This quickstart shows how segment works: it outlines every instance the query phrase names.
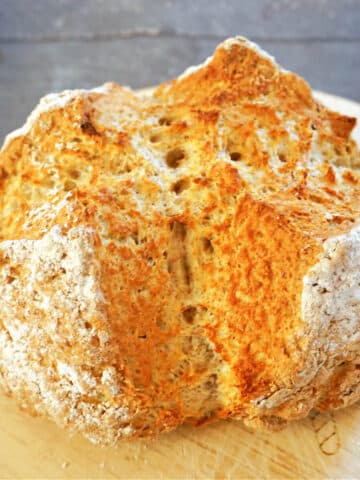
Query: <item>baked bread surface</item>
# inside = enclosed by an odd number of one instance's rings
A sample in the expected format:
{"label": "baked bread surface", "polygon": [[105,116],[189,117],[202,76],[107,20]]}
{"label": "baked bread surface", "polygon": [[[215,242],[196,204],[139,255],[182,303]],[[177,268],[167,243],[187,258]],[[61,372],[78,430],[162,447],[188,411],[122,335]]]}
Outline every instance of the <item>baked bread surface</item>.
{"label": "baked bread surface", "polygon": [[184,422],[199,424],[221,418],[238,418],[253,426],[278,429],[291,420],[306,416],[312,408],[327,409],[343,407],[360,399],[360,301],[359,152],[350,135],[356,120],[328,110],[313,98],[307,82],[278,66],[274,60],[250,42],[240,37],[225,41],[203,65],[187,70],[182,76],[147,93],[138,93],[111,83],[90,91],[76,90],[45,96],[21,129],[8,136],[0,155],[0,379],[3,386],[28,411],[46,416],[98,443],[111,444],[122,438],[151,435],[172,429]]}

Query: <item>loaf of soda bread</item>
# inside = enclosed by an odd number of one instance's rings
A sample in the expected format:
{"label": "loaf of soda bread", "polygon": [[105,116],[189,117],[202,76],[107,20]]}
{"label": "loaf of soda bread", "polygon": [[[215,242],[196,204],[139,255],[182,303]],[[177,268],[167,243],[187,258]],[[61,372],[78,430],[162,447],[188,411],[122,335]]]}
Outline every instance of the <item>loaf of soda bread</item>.
{"label": "loaf of soda bread", "polygon": [[7,137],[0,155],[0,382],[8,393],[17,399],[22,409],[45,416],[99,444],[114,444],[119,438],[153,435],[185,423],[200,424],[222,418],[234,418],[259,428],[277,429],[308,414],[311,409],[334,409],[348,405],[360,399],[360,239],[359,152],[351,134],[356,120],[330,111],[314,99],[307,82],[282,68],[254,44],[240,37],[223,42],[208,61],[150,92],[138,93],[111,83],[90,91],[78,90],[49,95],[42,99],[23,127]]}

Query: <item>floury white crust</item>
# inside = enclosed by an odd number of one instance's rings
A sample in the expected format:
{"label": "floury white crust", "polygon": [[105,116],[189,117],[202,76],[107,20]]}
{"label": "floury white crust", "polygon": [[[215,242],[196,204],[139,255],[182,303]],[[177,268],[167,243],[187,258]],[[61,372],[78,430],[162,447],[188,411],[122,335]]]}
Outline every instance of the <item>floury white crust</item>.
{"label": "floury white crust", "polygon": [[[106,93],[110,84],[104,84],[106,85],[89,90],[82,89],[80,90],[67,90],[60,93],[51,93],[41,98],[39,103],[32,113],[29,116],[24,126],[8,134],[5,139],[2,149],[5,149],[10,142],[15,138],[24,136],[30,131],[34,124],[40,117],[44,113],[52,111],[52,110],[64,108],[68,104],[77,96],[85,95],[90,93]],[[45,122],[43,126],[44,129],[48,128]]]}
{"label": "floury white crust", "polygon": [[0,384],[29,412],[46,416],[97,443],[112,444],[121,438],[153,435],[170,430],[185,422],[198,425],[221,418],[236,418],[259,428],[279,429],[289,421],[306,416],[312,408],[333,409],[353,403],[360,398],[359,251],[359,152],[351,135],[356,120],[328,110],[314,99],[308,85],[300,78],[282,68],[256,45],[240,37],[225,41],[205,63],[144,95],[111,83],[93,90],[68,91],[43,98],[22,129],[8,136],[0,156]]}
{"label": "floury white crust", "polygon": [[[116,425],[119,436],[131,435],[132,429],[128,425],[129,413],[127,408],[100,402],[96,404],[86,403],[81,400],[84,395],[96,397],[102,394],[104,388],[108,388],[115,394],[119,394],[122,380],[112,367],[103,367],[98,379],[93,372],[99,366],[96,356],[90,352],[88,364],[80,364],[76,354],[68,358],[58,353],[69,343],[77,342],[79,351],[91,349],[94,337],[105,347],[108,340],[108,333],[89,326],[95,315],[103,317],[104,298],[99,286],[99,266],[94,254],[92,231],[83,227],[71,229],[66,237],[62,236],[60,227],[54,227],[41,240],[27,240],[5,241],[0,244],[0,253],[3,263],[0,282],[0,309],[2,313],[3,328],[0,333],[0,370],[6,374],[5,389],[22,399],[21,406],[37,413],[55,418],[60,425],[78,429],[85,424],[89,429],[88,435],[91,440],[91,425]],[[70,320],[71,330],[63,329],[64,316]],[[32,298],[32,305],[23,304],[22,298]],[[21,276],[16,269],[23,271]],[[104,436],[103,441],[111,440]]]}
{"label": "floury white crust", "polygon": [[[303,280],[304,285],[302,296],[302,316],[305,324],[296,337],[308,340],[308,363],[295,382],[298,391],[299,411],[301,415],[313,406],[314,397],[323,392],[316,392],[316,385],[326,383],[332,385],[332,376],[339,376],[339,368],[334,370],[335,366],[345,367],[352,374],[340,378],[336,387],[338,392],[332,391],[333,395],[337,394],[341,406],[346,406],[359,397],[360,383],[360,375],[357,371],[360,362],[360,228],[358,225],[347,234],[333,237],[325,241],[318,262],[309,271]],[[285,389],[276,391],[266,398],[262,397],[255,400],[254,403],[264,409],[272,409],[290,400],[294,401],[294,390]],[[308,400],[304,401],[304,392],[310,387],[315,390]]]}

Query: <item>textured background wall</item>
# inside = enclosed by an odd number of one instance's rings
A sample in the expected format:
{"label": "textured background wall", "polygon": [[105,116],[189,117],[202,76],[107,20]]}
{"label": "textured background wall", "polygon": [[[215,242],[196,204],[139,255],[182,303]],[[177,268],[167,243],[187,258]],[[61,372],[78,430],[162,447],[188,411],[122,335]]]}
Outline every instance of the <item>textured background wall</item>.
{"label": "textured background wall", "polygon": [[79,87],[91,87],[109,80],[134,87],[152,85],[177,75],[189,65],[199,63],[211,53],[216,45],[226,37],[238,34],[244,35],[257,42],[277,58],[285,67],[301,74],[316,88],[360,101],[360,0],[116,0],[0,0],[0,142],[7,132],[21,125],[40,97],[47,92]]}

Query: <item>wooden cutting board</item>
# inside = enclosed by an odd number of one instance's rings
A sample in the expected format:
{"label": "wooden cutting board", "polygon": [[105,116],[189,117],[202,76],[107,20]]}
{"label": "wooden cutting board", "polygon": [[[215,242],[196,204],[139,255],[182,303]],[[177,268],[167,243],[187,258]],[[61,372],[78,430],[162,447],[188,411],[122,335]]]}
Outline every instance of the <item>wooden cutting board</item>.
{"label": "wooden cutting board", "polygon": [[[270,434],[249,432],[239,421],[224,421],[199,428],[183,427],[169,434],[165,434],[154,440],[141,440],[118,444],[118,448],[100,448],[77,436],[70,438],[68,434],[46,420],[30,417],[20,412],[12,400],[0,393],[0,478],[19,479],[106,479],[110,478],[125,479],[211,479],[215,478],[238,479],[275,479],[295,478],[318,479],[336,478],[349,479],[360,478],[360,405],[330,414],[323,414],[295,423],[282,432]],[[353,102],[317,92],[318,97],[331,108],[360,118],[360,105]],[[360,144],[360,129],[356,133]]]}

